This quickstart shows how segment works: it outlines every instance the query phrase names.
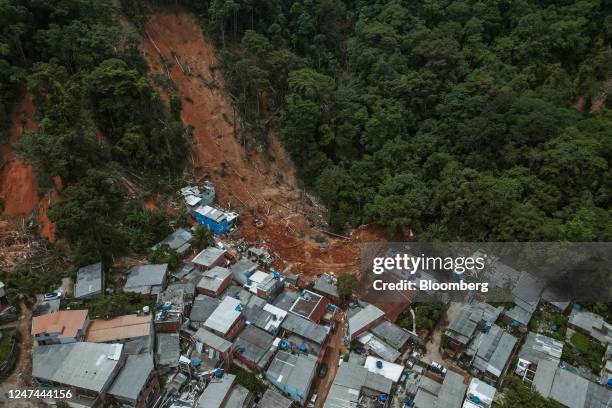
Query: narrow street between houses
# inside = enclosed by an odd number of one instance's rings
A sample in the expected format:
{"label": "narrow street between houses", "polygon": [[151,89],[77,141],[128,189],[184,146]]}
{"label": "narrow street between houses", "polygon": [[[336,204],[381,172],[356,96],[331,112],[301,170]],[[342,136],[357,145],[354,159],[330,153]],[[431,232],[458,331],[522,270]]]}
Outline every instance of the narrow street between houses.
{"label": "narrow street between houses", "polygon": [[325,377],[317,380],[316,388],[315,392],[317,396],[314,406],[318,408],[322,407],[326,399],[337,372],[340,361],[348,351],[345,344],[344,339],[348,328],[347,319],[345,313],[341,312],[337,317],[335,330],[329,342],[323,362],[328,365],[328,371]]}
{"label": "narrow street between houses", "polygon": [[32,325],[32,311],[26,307],[24,303],[20,303],[19,307],[20,307],[21,314],[19,318],[18,329],[20,338],[19,347],[19,356],[13,372],[4,383],[6,385],[10,385],[16,387],[24,387],[28,386],[23,376],[25,375],[29,376],[32,369],[32,356],[33,338],[30,332]]}
{"label": "narrow street between houses", "polygon": [[450,304],[446,312],[445,317],[440,320],[434,330],[429,341],[426,345],[427,350],[424,355],[423,360],[429,363],[435,361],[440,363],[444,360],[440,349],[444,332],[448,326],[449,322],[453,320],[456,315],[461,309],[464,304],[463,302],[452,301]]}

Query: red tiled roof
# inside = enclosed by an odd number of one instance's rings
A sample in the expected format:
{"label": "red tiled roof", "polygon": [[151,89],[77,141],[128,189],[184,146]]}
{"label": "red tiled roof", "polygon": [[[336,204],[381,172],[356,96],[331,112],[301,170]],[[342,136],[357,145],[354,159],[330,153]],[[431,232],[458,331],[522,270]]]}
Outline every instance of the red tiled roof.
{"label": "red tiled roof", "polygon": [[77,336],[78,330],[82,329],[88,316],[88,310],[64,310],[41,316],[34,317],[32,321],[32,334],[36,335],[44,333],[59,333],[59,337],[71,338]]}

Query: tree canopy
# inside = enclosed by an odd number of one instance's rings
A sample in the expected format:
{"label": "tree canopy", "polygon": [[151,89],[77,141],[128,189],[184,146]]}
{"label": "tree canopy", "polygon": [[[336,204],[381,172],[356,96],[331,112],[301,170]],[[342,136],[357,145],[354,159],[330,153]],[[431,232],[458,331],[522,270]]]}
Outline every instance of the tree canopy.
{"label": "tree canopy", "polygon": [[[274,112],[287,150],[291,153],[306,184],[318,193],[330,211],[330,223],[336,230],[374,221],[394,232],[416,232],[421,239],[469,240],[610,240],[612,228],[610,213],[612,124],[611,99],[607,94],[612,73],[612,35],[611,4],[594,0],[569,0],[564,2],[451,0],[412,2],[399,0],[342,2],[321,0],[249,2],[217,0],[208,2],[183,1],[208,19],[207,30],[218,40],[225,75],[243,115],[265,117],[266,112]],[[256,126],[261,137],[261,122]]]}
{"label": "tree canopy", "polygon": [[7,116],[16,101],[25,90],[32,92],[38,129],[26,132],[19,140],[17,148],[23,158],[34,165],[41,190],[51,185],[52,177],[60,176],[63,187],[62,200],[50,207],[49,216],[56,223],[59,236],[68,240],[79,263],[95,262],[132,252],[143,252],[169,232],[169,217],[162,212],[153,212],[143,209],[140,200],[128,200],[129,190],[122,184],[126,174],[158,187],[164,180],[182,175],[189,144],[184,127],[179,117],[180,101],[167,106],[151,84],[146,74],[146,66],[138,51],[139,36],[135,30],[118,24],[118,9],[111,0],[73,0],[45,1],[7,0],[0,3],[0,124],[8,126]]}

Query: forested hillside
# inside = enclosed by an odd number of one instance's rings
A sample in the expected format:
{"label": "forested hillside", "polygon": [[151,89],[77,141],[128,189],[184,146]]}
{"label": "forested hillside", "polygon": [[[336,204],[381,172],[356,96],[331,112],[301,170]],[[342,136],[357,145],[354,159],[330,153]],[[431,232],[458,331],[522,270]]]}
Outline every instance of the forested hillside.
{"label": "forested hillside", "polygon": [[[229,90],[253,136],[264,143],[269,130],[279,129],[304,181],[329,207],[331,225],[339,231],[363,223],[378,222],[393,232],[415,231],[421,239],[472,240],[612,240],[610,161],[612,141],[611,98],[607,96],[612,86],[612,4],[609,0],[519,1],[355,1],[325,0],[277,1],[200,0],[166,1],[121,1],[120,10],[141,28],[149,6],[184,4],[199,15],[207,33],[216,40]],[[111,0],[80,1],[5,0],[0,7],[0,122],[4,125],[13,104],[25,88],[34,93],[40,130],[26,135],[19,144],[23,156],[36,165],[43,187],[56,174],[66,183],[65,200],[50,211],[62,235],[105,254],[121,252],[140,221],[124,222],[108,214],[132,214],[109,177],[127,170],[168,181],[182,169],[188,146],[178,117],[179,103],[168,109],[146,80],[144,65],[136,50],[136,33],[121,27]]]}
{"label": "forested hillside", "polygon": [[[415,231],[421,239],[472,240],[612,240],[611,196],[612,102],[607,94],[612,86],[612,3],[606,0],[520,1],[493,0],[363,1],[318,0],[282,1],[183,1],[200,15],[208,33],[216,38],[232,94],[255,135],[263,137],[269,128],[278,126],[306,184],[315,190],[330,209],[330,223],[338,229],[374,221],[396,232]],[[123,2],[131,13],[138,14],[144,3]]]}
{"label": "forested hillside", "polygon": [[139,200],[128,200],[124,184],[126,173],[159,187],[181,174],[189,147],[182,124],[178,119],[177,105],[171,110],[149,84],[145,75],[146,67],[138,52],[138,36],[135,31],[121,27],[118,20],[118,10],[110,0],[6,0],[0,2],[0,121],[4,132],[9,124],[8,116],[14,104],[26,90],[33,93],[38,130],[21,135],[17,146],[21,156],[35,166],[39,187],[43,191],[50,186],[53,177],[60,176],[63,185],[62,200],[49,210],[49,216],[56,223],[58,234],[70,243],[77,262],[95,262],[135,251],[142,251],[168,232],[168,216],[161,212],[146,211]]}

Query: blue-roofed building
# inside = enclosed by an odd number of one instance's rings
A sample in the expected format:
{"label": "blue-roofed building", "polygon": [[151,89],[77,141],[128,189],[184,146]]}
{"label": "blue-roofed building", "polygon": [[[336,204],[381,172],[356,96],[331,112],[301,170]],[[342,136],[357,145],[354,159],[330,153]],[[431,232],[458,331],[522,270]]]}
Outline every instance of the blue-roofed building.
{"label": "blue-roofed building", "polygon": [[205,226],[215,234],[217,235],[226,233],[229,227],[229,221],[227,216],[224,212],[209,206],[201,206],[196,209],[194,213],[194,217],[197,222]]}

